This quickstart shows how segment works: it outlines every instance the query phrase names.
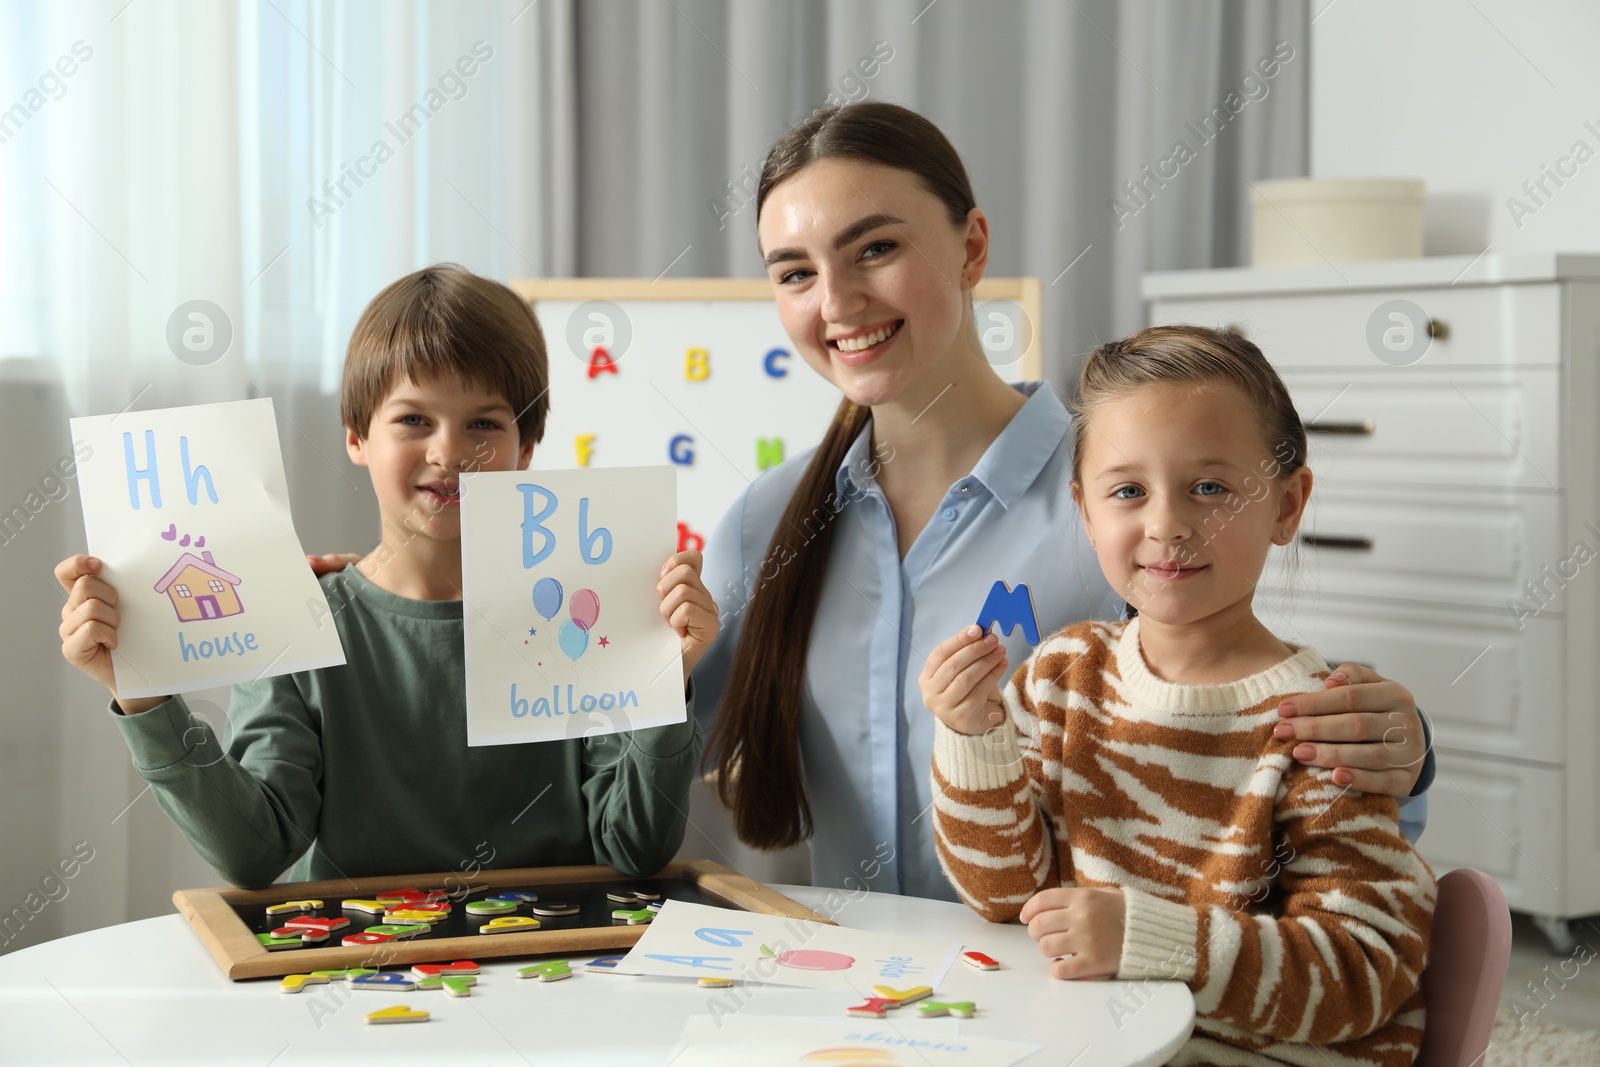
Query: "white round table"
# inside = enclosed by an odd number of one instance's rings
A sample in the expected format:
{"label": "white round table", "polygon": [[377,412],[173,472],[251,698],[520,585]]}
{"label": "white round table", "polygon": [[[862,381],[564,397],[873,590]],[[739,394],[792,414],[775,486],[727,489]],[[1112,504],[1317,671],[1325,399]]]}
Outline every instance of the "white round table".
{"label": "white round table", "polygon": [[[0,957],[0,1064],[188,1064],[288,1067],[299,1064],[477,1065],[665,1065],[688,1015],[710,1014],[713,1001],[725,993],[675,979],[582,973],[554,984],[516,978],[515,969],[527,961],[488,962],[471,998],[450,998],[440,992],[376,993],[323,984],[294,995],[280,994],[277,979],[229,982],[181,917],[175,914],[78,934]],[[1169,982],[1063,982],[1054,979],[1022,926],[989,924],[961,904],[864,893],[831,916],[843,926],[959,941],[1002,962],[1002,970],[984,973],[958,961],[938,988],[939,1000],[971,999],[980,1009],[971,1020],[939,1019],[955,1033],[1040,1044],[1045,1049],[1023,1061],[1025,1067],[1127,1067],[1162,1064],[1185,1042],[1193,1024],[1193,999],[1184,984]],[[770,985],[745,988],[744,1013],[838,1017],[847,1007],[836,993]],[[365,1025],[366,1013],[400,1003],[432,1013],[426,1024]],[[826,890],[777,885],[779,891],[823,913]]]}

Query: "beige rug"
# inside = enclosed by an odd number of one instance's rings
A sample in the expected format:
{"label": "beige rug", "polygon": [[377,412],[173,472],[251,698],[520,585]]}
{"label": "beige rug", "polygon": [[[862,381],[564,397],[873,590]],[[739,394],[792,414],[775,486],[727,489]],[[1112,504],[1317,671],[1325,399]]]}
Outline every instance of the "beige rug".
{"label": "beige rug", "polygon": [[1519,1029],[1517,1019],[1508,1011],[1502,1010],[1497,1015],[1483,1067],[1597,1067],[1600,1063],[1600,1032],[1581,1031],[1542,1021],[1536,1017],[1526,1018]]}

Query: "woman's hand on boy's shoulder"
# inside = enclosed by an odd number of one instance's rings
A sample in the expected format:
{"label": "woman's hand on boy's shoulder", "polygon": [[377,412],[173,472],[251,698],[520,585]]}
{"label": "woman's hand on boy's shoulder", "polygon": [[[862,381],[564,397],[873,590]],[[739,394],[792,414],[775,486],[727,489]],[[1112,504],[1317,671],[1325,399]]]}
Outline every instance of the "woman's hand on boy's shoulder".
{"label": "woman's hand on boy's shoulder", "polygon": [[1299,762],[1312,766],[1334,769],[1334,783],[1369,793],[1406,798],[1422,773],[1427,753],[1426,735],[1412,692],[1364,665],[1348,662],[1340,664],[1327,679],[1321,692],[1299,694],[1283,702],[1278,713],[1285,718],[1275,729],[1276,737],[1299,741],[1292,754]]}
{"label": "woman's hand on boy's shoulder", "polygon": [[357,563],[364,557],[360,554],[348,553],[331,553],[322,555],[307,555],[307,561],[318,578],[327,574],[341,571],[350,565]]}
{"label": "woman's hand on boy's shoulder", "polygon": [[670,556],[662,566],[657,588],[662,616],[680,636],[684,679],[686,685],[691,671],[709,648],[720,630],[718,607],[702,580],[703,555],[696,551],[683,551]]}
{"label": "woman's hand on boy's shoulder", "polygon": [[1042,890],[1025,903],[1019,917],[1039,946],[1042,955],[1054,958],[1049,971],[1053,977],[1066,980],[1115,977],[1120,969],[1125,923],[1125,901],[1121,889],[1062,887]]}
{"label": "woman's hand on boy's shoulder", "polygon": [[918,680],[924,705],[949,729],[967,736],[981,735],[1005,722],[1005,710],[999,687],[1006,675],[1008,663],[1005,651],[998,638],[976,625],[971,625],[936,646],[928,657]]}

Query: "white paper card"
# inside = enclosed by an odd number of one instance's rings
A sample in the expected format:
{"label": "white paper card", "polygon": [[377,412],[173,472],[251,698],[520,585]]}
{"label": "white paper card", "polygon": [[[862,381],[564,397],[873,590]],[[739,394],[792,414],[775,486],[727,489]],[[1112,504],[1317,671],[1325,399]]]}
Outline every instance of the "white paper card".
{"label": "white paper card", "polygon": [[1042,1049],[1041,1045],[959,1035],[952,1029],[899,1021],[889,1022],[801,1017],[738,1015],[715,1018],[709,1015],[689,1017],[669,1061],[673,1067],[748,1067],[752,1064],[773,1065],[830,1064],[841,1067],[1012,1067]]}
{"label": "white paper card", "polygon": [[618,967],[620,973],[690,977],[724,977],[742,981],[839,990],[868,995],[875,984],[904,989],[927,985],[936,989],[961,950],[960,944],[865,931],[796,919],[668,900]]}
{"label": "white paper card", "polygon": [[294,531],[272,402],[261,399],[71,419],[73,439],[88,448],[79,470],[88,551],[103,561],[102,577],[118,591],[118,646],[111,655],[119,694],[129,697],[163,696],[340,664],[346,660],[324,596]]}
{"label": "white paper card", "polygon": [[656,588],[662,565],[676,548],[676,479],[670,466],[573,470],[470,473],[461,476],[461,505],[468,744],[477,746],[559,740],[686,722],[680,638],[661,616]]}

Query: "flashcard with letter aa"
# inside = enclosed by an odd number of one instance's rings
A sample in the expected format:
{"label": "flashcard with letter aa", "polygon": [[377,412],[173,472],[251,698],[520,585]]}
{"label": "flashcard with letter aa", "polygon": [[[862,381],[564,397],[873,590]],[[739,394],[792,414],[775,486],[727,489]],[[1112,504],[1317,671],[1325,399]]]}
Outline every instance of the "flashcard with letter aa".
{"label": "flashcard with letter aa", "polygon": [[112,660],[119,694],[129,697],[162,696],[345,663],[344,653],[321,590],[294,531],[272,402],[261,399],[71,419],[72,438],[90,446],[91,458],[81,464],[82,497],[88,552],[103,561],[102,578],[117,590],[121,621]]}
{"label": "flashcard with letter aa", "polygon": [[796,919],[668,900],[617,968],[619,974],[730,978],[740,981],[862,992],[878,984],[902,990],[926,985],[937,988],[960,951],[960,944],[849,928]]}
{"label": "flashcard with letter aa", "polygon": [[676,548],[676,475],[670,467],[466,473],[460,478],[468,744],[476,746],[557,740],[681,723],[687,719],[680,638],[660,615],[657,587],[661,566]]}

